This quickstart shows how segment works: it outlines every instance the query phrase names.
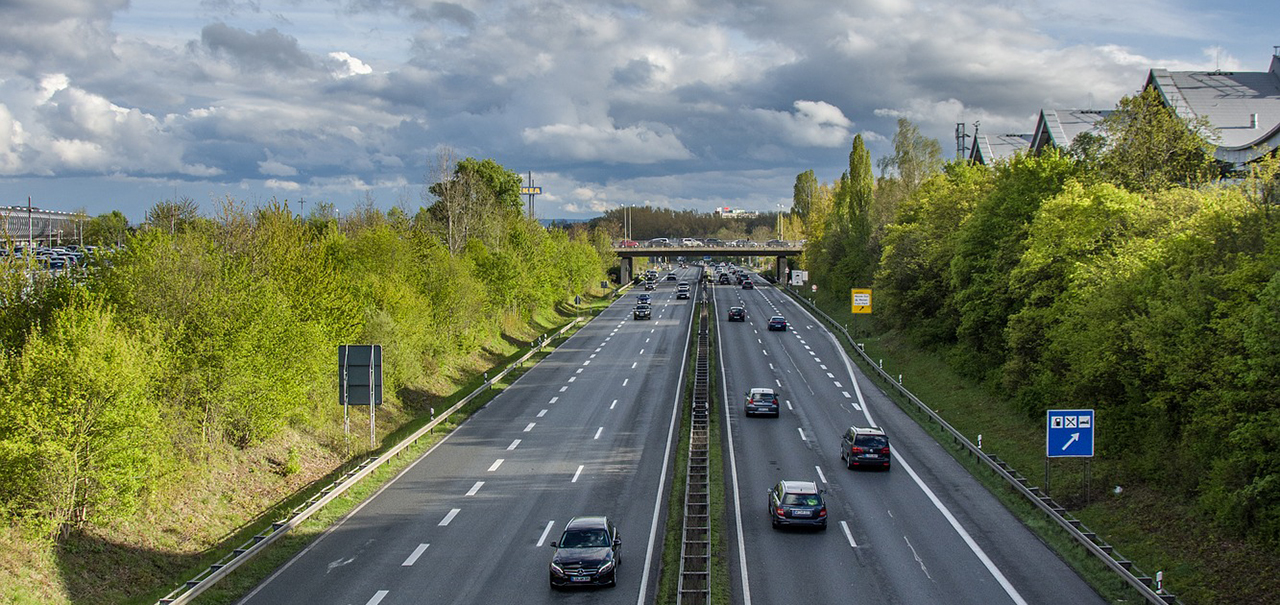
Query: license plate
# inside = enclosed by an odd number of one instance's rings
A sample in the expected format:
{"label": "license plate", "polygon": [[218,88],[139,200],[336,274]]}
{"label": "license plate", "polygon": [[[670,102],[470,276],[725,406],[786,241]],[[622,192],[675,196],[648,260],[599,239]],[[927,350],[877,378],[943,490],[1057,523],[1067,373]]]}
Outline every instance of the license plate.
{"label": "license plate", "polygon": [[590,581],[590,577],[572,577],[570,578],[571,582],[586,582]]}
{"label": "license plate", "polygon": [[796,510],[792,512],[792,517],[807,517],[811,516],[811,511],[803,510]]}

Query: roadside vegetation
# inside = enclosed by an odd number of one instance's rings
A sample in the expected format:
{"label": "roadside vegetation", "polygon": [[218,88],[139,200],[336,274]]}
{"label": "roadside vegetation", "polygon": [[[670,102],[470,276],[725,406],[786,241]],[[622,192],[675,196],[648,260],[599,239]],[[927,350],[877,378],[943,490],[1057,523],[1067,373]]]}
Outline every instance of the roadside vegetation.
{"label": "roadside vegetation", "polygon": [[[819,184],[811,171],[798,175],[791,217],[808,238],[802,263],[819,289],[819,303],[868,343],[866,348],[957,427],[1033,479],[1043,474],[1045,409],[1090,408],[1097,410],[1097,451],[1088,485],[1081,460],[1053,464],[1052,495],[1147,572],[1166,571],[1166,586],[1190,603],[1279,602],[1264,582],[1280,569],[1280,307],[1280,231],[1276,157],[1265,158],[1238,174],[1223,174],[1203,125],[1177,120],[1150,91],[1122,100],[1098,135],[1083,135],[1071,149],[1019,156],[987,166],[941,161],[940,147],[902,119],[894,143],[896,154],[882,161],[877,179],[860,138],[854,140],[849,169],[831,184]],[[849,288],[874,288],[874,318],[849,313]]]}
{"label": "roadside vegetation", "polygon": [[443,159],[437,182],[428,188],[431,204],[412,213],[402,207],[380,212],[371,202],[340,218],[330,205],[316,204],[305,217],[274,201],[251,208],[230,200],[205,217],[187,199],[156,204],[143,228],[122,235],[112,214],[85,230],[118,249],[78,274],[46,277],[12,265],[0,267],[0,516],[0,543],[8,553],[0,564],[0,602],[49,604],[141,602],[166,588],[272,509],[370,450],[367,409],[353,410],[350,435],[344,434],[336,367],[338,344],[382,343],[386,404],[377,410],[378,441],[438,408],[459,389],[574,313],[574,297],[597,294],[613,259],[605,232],[548,230],[521,213],[518,176],[491,161]]}

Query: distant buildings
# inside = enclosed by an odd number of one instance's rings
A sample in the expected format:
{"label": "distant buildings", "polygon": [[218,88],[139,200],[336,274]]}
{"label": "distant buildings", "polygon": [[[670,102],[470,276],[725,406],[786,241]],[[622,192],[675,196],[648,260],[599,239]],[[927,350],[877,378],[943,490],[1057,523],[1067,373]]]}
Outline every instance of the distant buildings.
{"label": "distant buildings", "polygon": [[[1273,151],[1280,145],[1280,46],[1277,46],[1267,72],[1173,72],[1163,69],[1150,69],[1144,88],[1156,88],[1164,103],[1183,119],[1205,118],[1217,134],[1215,157],[1237,169]],[[972,144],[967,146],[964,125],[957,125],[957,146],[970,161],[985,164],[1007,159],[1020,152],[1038,154],[1048,147],[1067,148],[1081,132],[1096,132],[1099,123],[1111,110],[1081,109],[1042,109],[1032,134],[985,135],[975,126]]]}
{"label": "distant buildings", "polygon": [[83,226],[88,217],[83,214],[46,210],[24,206],[0,206],[0,224],[4,230],[0,237],[11,245],[31,241],[37,244],[56,245],[67,243],[79,243],[79,239],[82,234]]}
{"label": "distant buildings", "polygon": [[748,219],[755,218],[758,216],[758,212],[732,208],[728,206],[717,208],[714,213],[722,218],[743,218]]}

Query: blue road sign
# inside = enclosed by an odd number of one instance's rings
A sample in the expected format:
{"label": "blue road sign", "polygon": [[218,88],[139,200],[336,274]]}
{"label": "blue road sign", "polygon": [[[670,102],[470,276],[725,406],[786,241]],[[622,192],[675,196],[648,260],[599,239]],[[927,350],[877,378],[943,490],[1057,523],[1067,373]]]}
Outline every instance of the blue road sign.
{"label": "blue road sign", "polygon": [[1046,451],[1047,457],[1094,457],[1094,410],[1047,410]]}

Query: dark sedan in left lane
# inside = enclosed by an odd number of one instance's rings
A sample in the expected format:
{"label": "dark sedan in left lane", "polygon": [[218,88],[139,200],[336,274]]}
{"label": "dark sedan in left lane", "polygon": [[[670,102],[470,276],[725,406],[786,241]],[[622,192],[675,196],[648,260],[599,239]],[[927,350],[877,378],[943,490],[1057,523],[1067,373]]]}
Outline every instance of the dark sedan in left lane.
{"label": "dark sedan in left lane", "polygon": [[554,588],[576,585],[593,586],[616,586],[616,568],[619,562],[620,537],[616,527],[604,515],[572,518],[558,541],[550,543],[557,550],[550,564],[550,585]]}

